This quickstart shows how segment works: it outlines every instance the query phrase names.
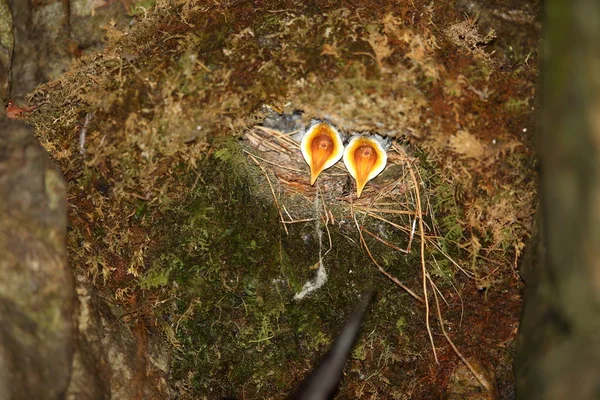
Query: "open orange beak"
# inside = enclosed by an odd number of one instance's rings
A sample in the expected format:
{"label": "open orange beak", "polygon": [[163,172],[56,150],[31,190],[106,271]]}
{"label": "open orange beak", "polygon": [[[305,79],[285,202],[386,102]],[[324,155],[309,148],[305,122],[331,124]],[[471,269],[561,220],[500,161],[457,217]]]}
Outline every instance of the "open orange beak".
{"label": "open orange beak", "polygon": [[382,172],[386,165],[387,159],[387,154],[380,142],[367,136],[357,135],[352,138],[344,151],[343,157],[345,165],[351,176],[356,180],[357,192],[357,197],[360,197],[366,183]]}
{"label": "open orange beak", "polygon": [[314,125],[306,132],[301,141],[301,150],[305,161],[309,164],[311,171],[311,185],[314,185],[317,178],[322,171],[334,165],[343,156],[343,145],[340,133],[332,126],[326,123],[322,122]]}

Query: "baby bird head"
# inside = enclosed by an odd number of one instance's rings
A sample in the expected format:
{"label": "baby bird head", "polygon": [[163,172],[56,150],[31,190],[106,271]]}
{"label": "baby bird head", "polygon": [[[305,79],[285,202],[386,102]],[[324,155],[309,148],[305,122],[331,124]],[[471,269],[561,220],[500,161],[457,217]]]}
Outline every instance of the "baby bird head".
{"label": "baby bird head", "polygon": [[386,149],[389,143],[379,135],[368,135],[359,134],[352,136],[344,151],[343,156],[344,163],[351,176],[356,180],[357,192],[357,197],[360,197],[366,183],[382,172],[386,165],[387,161],[387,156]]}
{"label": "baby bird head", "polygon": [[315,121],[301,139],[301,151],[305,161],[309,164],[311,171],[311,185],[314,185],[317,178],[322,171],[334,165],[342,157],[344,149],[341,135],[336,128],[327,122]]}

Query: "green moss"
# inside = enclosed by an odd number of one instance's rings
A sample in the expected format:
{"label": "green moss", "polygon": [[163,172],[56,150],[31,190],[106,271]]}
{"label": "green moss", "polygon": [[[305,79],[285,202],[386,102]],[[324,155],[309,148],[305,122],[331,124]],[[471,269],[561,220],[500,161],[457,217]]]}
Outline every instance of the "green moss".
{"label": "green moss", "polygon": [[405,318],[402,317],[397,320],[395,325],[400,334],[402,334],[406,326],[406,323]]}
{"label": "green moss", "polygon": [[156,4],[156,0],[137,0],[133,2],[133,3],[130,7],[129,11],[129,15],[133,16],[142,14],[146,13],[150,9]]}
{"label": "green moss", "polygon": [[360,343],[354,348],[351,354],[351,357],[356,360],[362,361],[366,361],[365,360],[367,356],[367,350],[364,344]]}
{"label": "green moss", "polygon": [[[380,290],[346,377],[350,388],[340,397],[355,398],[367,375],[374,395],[401,396],[388,391],[428,369],[430,345],[424,334],[422,306],[380,274],[361,246],[346,200],[332,199],[331,208],[338,223],[329,227],[333,248],[323,260],[329,276],[326,285],[301,302],[291,300],[307,280],[314,278],[319,245],[314,222],[288,225],[289,235],[283,231],[262,171],[247,160],[236,139],[244,127],[254,124],[261,105],[284,104],[304,110],[306,118],[331,115],[344,131],[363,130],[399,133],[422,126],[422,141],[434,138],[436,159],[455,157],[443,144],[457,117],[475,133],[473,114],[482,122],[497,111],[491,103],[473,101],[463,92],[468,84],[501,94],[507,91],[490,77],[505,74],[492,64],[465,59],[455,67],[445,61],[457,49],[440,42],[428,27],[407,25],[404,16],[416,15],[422,4],[368,4],[365,14],[316,2],[291,11],[278,2],[266,2],[263,12],[256,12],[251,2],[211,8],[197,2],[188,3],[159,1],[154,14],[145,15],[125,34],[108,28],[107,52],[83,59],[69,75],[42,88],[30,99],[41,107],[28,117],[69,181],[72,224],[68,241],[74,264],[96,281],[102,276],[107,286],[105,298],[131,291],[144,306],[157,304],[156,321],[163,321],[166,335],[178,348],[172,370],[182,398],[216,398],[227,393],[250,398],[284,397],[332,342],[360,295],[371,286]],[[423,207],[430,204],[433,212],[426,221],[427,233],[437,235],[443,251],[468,263],[470,254],[456,246],[474,238],[466,216],[470,204],[462,200],[461,189],[470,194],[478,186],[464,180],[462,160],[445,169],[421,153],[419,167]],[[408,256],[366,235],[365,239],[378,263],[418,293],[421,286],[418,242],[415,238]],[[358,214],[359,224],[397,247],[407,247],[407,233]],[[500,249],[509,249],[519,232],[515,224],[500,221],[498,230],[477,232],[484,244],[501,242]],[[449,282],[454,270],[445,256],[428,246],[426,254],[428,272]],[[93,113],[86,144],[86,155],[81,157],[73,132],[81,132],[82,116]],[[410,378],[395,367],[406,353],[419,360]],[[379,45],[380,54],[391,51],[378,67],[376,46],[368,42],[368,31],[388,36]],[[452,115],[436,107],[436,92],[452,98]],[[504,200],[484,193],[482,211]],[[521,166],[510,151],[501,159],[517,172]],[[307,209],[304,199],[283,203],[291,211]],[[465,171],[475,177],[483,172],[470,165]],[[296,190],[281,184],[282,198]],[[334,54],[322,54],[324,43],[335,49]],[[399,225],[410,226],[409,221],[388,217]],[[125,308],[141,304],[123,300]],[[523,200],[520,210],[532,208]],[[151,4],[154,0],[141,0],[136,4]],[[522,99],[525,91],[513,94]]]}
{"label": "green moss", "polygon": [[[428,199],[431,205],[432,213],[429,217],[431,225],[437,227],[439,236],[437,240],[443,253],[455,258],[459,258],[457,243],[464,243],[467,239],[465,232],[466,221],[463,208],[457,200],[457,182],[444,179],[441,174],[440,169],[427,159],[427,154],[418,149],[417,155],[420,161],[419,166],[419,174],[427,185]],[[435,249],[429,249],[432,261],[430,264],[430,274],[444,278],[447,282],[453,278],[454,272],[450,262],[445,255]],[[423,207],[428,206],[423,203]]]}
{"label": "green moss", "polygon": [[517,112],[525,110],[529,104],[529,99],[522,99],[510,98],[509,100],[504,103],[504,107],[510,112]]}
{"label": "green moss", "polygon": [[164,254],[157,260],[155,260],[153,267],[146,272],[141,278],[139,282],[139,285],[142,289],[149,290],[158,288],[162,286],[166,286],[169,282],[169,276],[172,270],[180,270],[183,266],[183,262],[175,255],[171,254]]}
{"label": "green moss", "polygon": [[[247,163],[235,139],[215,139],[213,154],[185,178],[188,182],[200,181],[187,203],[176,206],[157,225],[165,228],[163,250],[154,255],[153,267],[139,280],[144,289],[173,288],[177,309],[173,318],[178,320],[175,339],[181,348],[172,367],[173,378],[190,386],[190,397],[240,394],[242,390],[250,391],[260,397],[280,396],[290,391],[295,381],[303,376],[308,362],[314,362],[325,352],[362,293],[372,286],[383,289],[380,300],[385,305],[375,311],[366,330],[374,331],[378,342],[406,312],[405,303],[412,304],[412,300],[380,275],[363,252],[347,239],[348,234],[330,226],[333,248],[323,261],[330,277],[325,286],[303,301],[293,301],[293,296],[316,272],[309,268],[318,261],[317,241],[314,224],[289,226],[289,236],[282,231],[276,207],[255,194],[258,190],[255,167]],[[400,276],[410,275],[402,265],[414,265],[415,260],[409,260],[378,242],[369,240],[372,250],[383,255],[389,268]],[[382,347],[369,345],[363,340],[355,352],[354,358],[368,363]],[[400,337],[386,341],[386,350],[403,348],[405,342]],[[166,305],[158,314],[169,315]],[[383,227],[366,225],[374,231]],[[300,265],[289,260],[303,260]]]}

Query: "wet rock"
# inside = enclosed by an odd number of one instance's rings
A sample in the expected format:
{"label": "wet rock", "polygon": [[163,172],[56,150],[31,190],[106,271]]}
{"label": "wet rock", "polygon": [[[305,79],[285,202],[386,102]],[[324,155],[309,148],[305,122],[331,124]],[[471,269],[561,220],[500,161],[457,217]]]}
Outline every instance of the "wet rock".
{"label": "wet rock", "polygon": [[[495,400],[499,398],[496,387],[496,381],[493,370],[484,366],[482,362],[476,359],[472,358],[468,360],[478,375],[479,381],[475,376],[471,370],[462,362],[453,372],[450,377],[445,398],[449,400]],[[480,380],[484,382],[486,387],[483,386]]]}
{"label": "wet rock", "polygon": [[29,128],[20,122],[8,120],[2,117],[0,124],[0,252],[0,352],[0,399],[61,399],[68,383],[71,368],[73,327],[72,320],[74,293],[71,272],[67,264],[65,241],[66,233],[66,190],[61,176],[51,163]]}

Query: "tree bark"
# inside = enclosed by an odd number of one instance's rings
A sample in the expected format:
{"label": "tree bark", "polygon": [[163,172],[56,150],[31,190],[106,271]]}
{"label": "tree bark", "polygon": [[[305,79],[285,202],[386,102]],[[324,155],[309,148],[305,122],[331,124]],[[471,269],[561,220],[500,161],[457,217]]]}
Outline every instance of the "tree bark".
{"label": "tree bark", "polygon": [[541,132],[541,158],[542,166],[540,239],[532,270],[526,277],[527,287],[519,341],[517,348],[516,376],[518,399],[585,399],[600,398],[600,230],[600,165],[598,155],[600,145],[600,3],[594,0],[550,0],[545,2],[545,38],[543,50]]}

